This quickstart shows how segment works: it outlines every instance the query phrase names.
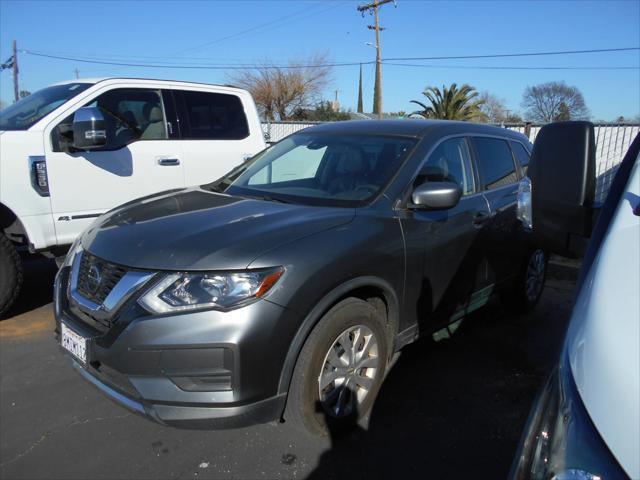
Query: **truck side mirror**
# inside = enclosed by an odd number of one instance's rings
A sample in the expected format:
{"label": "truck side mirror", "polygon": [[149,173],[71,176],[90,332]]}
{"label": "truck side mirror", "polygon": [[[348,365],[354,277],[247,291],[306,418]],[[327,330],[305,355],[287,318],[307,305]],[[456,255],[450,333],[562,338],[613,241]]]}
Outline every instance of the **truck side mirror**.
{"label": "truck side mirror", "polygon": [[73,119],[73,145],[76,149],[85,150],[90,150],[104,146],[107,142],[106,130],[104,116],[98,107],[82,107],[75,112]]}
{"label": "truck side mirror", "polygon": [[528,170],[528,176],[531,182],[531,213],[532,233],[535,242],[551,252],[570,257],[579,257],[583,255],[594,224],[594,202],[596,181],[595,172],[595,136],[593,123],[584,121],[574,121],[548,124],[541,129],[535,141]]}
{"label": "truck side mirror", "polygon": [[462,194],[462,189],[458,184],[450,182],[427,182],[416,187],[412,193],[412,201],[408,206],[412,209],[440,210],[452,208],[457,205]]}

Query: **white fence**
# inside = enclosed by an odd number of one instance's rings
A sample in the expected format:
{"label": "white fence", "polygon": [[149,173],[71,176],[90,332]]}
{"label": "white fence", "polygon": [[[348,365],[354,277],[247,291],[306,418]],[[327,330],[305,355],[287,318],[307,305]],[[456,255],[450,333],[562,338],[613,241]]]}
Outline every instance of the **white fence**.
{"label": "white fence", "polygon": [[[596,140],[596,173],[597,177],[596,192],[596,202],[602,202],[606,196],[614,176],[623,157],[633,140],[640,133],[640,125],[628,125],[596,124],[595,128]],[[291,134],[322,122],[271,122],[262,124],[263,131],[268,142],[274,143]],[[540,125],[532,125],[528,127],[530,141],[533,142],[541,127]],[[525,134],[527,127],[521,124],[519,125],[508,125],[505,127]]]}

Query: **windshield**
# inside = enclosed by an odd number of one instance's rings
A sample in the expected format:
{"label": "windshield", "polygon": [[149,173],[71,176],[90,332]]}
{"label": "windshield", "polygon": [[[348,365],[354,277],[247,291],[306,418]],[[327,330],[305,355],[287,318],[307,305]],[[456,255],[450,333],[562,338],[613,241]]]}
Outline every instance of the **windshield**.
{"label": "windshield", "polygon": [[231,194],[280,201],[316,205],[353,206],[362,205],[375,196],[381,191],[399,168],[416,142],[415,139],[402,137],[359,135],[322,135],[301,133],[289,137],[263,152],[241,172],[235,171],[211,185],[212,189],[223,190]]}
{"label": "windshield", "polygon": [[28,96],[23,98],[0,112],[0,130],[26,130],[56,108],[77,95],[91,86],[93,84],[87,83],[72,83],[68,84],[51,86],[38,91]]}

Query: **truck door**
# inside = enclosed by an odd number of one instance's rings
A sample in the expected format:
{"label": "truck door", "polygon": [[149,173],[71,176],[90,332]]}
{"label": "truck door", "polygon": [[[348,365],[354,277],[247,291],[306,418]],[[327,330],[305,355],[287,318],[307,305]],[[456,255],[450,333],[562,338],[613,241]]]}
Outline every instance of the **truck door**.
{"label": "truck door", "polygon": [[50,184],[51,203],[58,244],[68,244],[101,213],[130,200],[164,190],[184,186],[184,176],[175,126],[170,121],[173,115],[173,103],[163,101],[162,90],[149,88],[111,88],[98,94],[84,106],[97,106],[103,113],[107,129],[107,144],[99,149],[88,151],[74,151],[70,146],[68,131],[73,119],[73,113],[60,122],[45,130],[45,152]]}

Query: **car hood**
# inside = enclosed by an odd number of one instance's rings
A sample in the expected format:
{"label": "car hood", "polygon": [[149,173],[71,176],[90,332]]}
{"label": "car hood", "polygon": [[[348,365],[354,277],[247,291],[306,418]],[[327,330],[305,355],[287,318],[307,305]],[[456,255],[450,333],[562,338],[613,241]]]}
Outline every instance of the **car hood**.
{"label": "car hood", "polygon": [[263,253],[306,236],[350,222],[355,214],[354,208],[316,207],[272,202],[209,192],[198,187],[178,192],[166,192],[127,203],[101,216],[84,234],[82,240],[83,247],[95,255],[108,261],[129,267],[158,270],[218,270],[243,269]]}

